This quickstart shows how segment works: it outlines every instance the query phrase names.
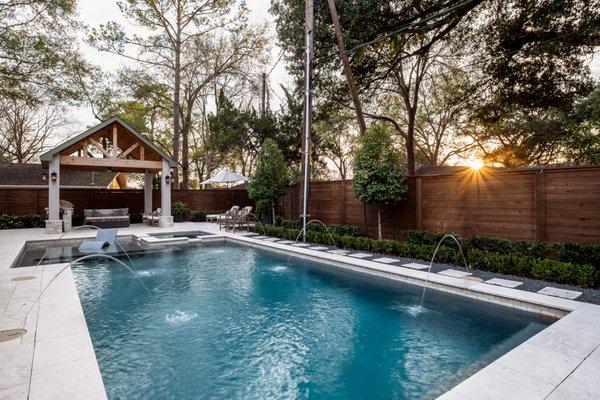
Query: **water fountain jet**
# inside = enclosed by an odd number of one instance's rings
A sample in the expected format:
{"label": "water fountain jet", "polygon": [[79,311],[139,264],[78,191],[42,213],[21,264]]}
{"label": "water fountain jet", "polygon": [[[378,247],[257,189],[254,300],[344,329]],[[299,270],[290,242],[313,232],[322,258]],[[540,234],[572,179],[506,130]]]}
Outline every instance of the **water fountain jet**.
{"label": "water fountain jet", "polygon": [[439,248],[444,241],[448,238],[452,238],[455,243],[457,244],[465,265],[466,269],[469,270],[470,268],[467,262],[463,251],[459,241],[454,235],[450,234],[445,234],[440,240],[437,245],[432,256],[429,266],[424,287],[423,288],[421,299],[419,307],[422,309],[424,300],[425,293],[428,286],[430,273],[432,267]]}

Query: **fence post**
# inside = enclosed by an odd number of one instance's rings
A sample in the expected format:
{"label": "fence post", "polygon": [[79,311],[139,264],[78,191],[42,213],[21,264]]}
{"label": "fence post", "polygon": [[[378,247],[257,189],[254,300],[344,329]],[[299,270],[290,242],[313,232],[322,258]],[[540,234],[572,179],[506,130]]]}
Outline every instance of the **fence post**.
{"label": "fence post", "polygon": [[419,230],[423,229],[422,226],[422,178],[418,177],[416,180],[416,229]]}
{"label": "fence post", "polygon": [[539,173],[535,173],[535,207],[536,233],[536,241],[546,241],[546,175],[543,169]]}

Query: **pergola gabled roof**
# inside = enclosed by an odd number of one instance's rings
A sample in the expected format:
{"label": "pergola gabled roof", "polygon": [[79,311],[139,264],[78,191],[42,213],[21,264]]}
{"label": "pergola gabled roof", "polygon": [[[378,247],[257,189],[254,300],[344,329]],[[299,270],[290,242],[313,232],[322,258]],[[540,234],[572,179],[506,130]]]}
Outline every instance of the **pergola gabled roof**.
{"label": "pergola gabled roof", "polygon": [[[151,168],[145,168],[152,160],[157,161],[166,160],[171,168],[177,167],[175,161],[121,118],[117,116],[113,117],[95,126],[42,154],[40,158],[45,168],[55,155],[61,156],[61,164],[68,168],[79,169],[100,169],[110,168],[116,170],[136,172]],[[108,158],[105,150],[99,149],[105,154],[102,158],[88,157],[87,145],[94,144],[98,147],[97,137],[111,138],[109,130],[113,127],[114,132],[121,131],[121,142],[118,142],[117,147],[123,143],[127,144],[127,149],[121,148],[120,158]],[[137,163],[132,158],[136,151],[141,160]],[[84,156],[74,156],[70,154],[76,151]],[[88,165],[83,165],[85,158]],[[130,159],[122,159],[128,156]],[[144,160],[145,157],[151,160]]]}

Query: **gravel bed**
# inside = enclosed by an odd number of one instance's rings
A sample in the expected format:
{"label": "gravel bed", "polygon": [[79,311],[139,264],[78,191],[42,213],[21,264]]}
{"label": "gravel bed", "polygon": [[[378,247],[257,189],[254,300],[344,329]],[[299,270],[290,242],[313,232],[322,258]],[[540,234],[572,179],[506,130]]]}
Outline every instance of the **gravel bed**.
{"label": "gravel bed", "polygon": [[[433,263],[431,273],[437,273],[450,268],[463,271],[467,271],[473,274],[473,276],[480,278],[486,281],[493,278],[498,278],[524,282],[515,289],[533,292],[537,292],[547,286],[563,289],[581,292],[584,294],[575,301],[578,301],[595,304],[600,304],[600,289],[594,289],[543,281],[519,276],[502,274],[498,273],[475,269],[468,269],[463,266],[459,266],[450,264],[438,263]],[[387,264],[390,265],[398,265],[410,263],[414,263],[429,264],[429,261],[398,257],[382,254],[367,252],[364,253],[372,254],[372,256],[364,259],[370,260],[374,258],[383,257],[398,259],[400,263]],[[363,251],[350,250],[349,253],[358,253]],[[337,249],[330,246],[328,246],[330,250]],[[323,245],[315,244],[313,246],[321,246]],[[328,250],[321,250],[325,252]]]}

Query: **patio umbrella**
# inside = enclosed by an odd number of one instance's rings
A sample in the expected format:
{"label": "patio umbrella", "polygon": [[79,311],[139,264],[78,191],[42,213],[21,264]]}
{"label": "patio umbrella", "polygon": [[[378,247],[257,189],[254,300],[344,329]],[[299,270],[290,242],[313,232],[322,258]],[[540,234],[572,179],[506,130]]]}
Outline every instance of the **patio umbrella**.
{"label": "patio umbrella", "polygon": [[224,168],[214,176],[200,183],[203,184],[212,184],[227,183],[246,182],[249,180],[246,176],[233,172],[226,168]]}

